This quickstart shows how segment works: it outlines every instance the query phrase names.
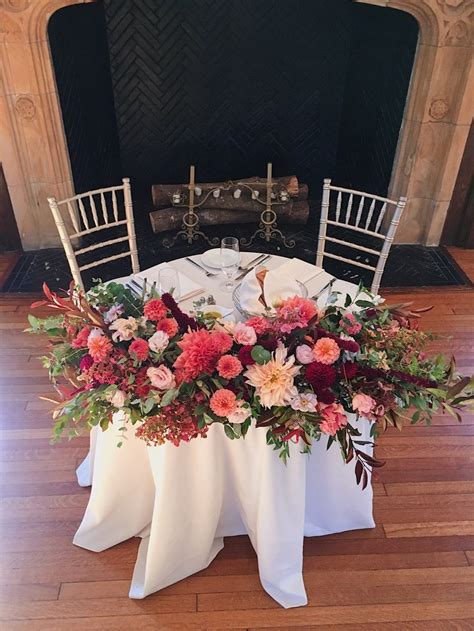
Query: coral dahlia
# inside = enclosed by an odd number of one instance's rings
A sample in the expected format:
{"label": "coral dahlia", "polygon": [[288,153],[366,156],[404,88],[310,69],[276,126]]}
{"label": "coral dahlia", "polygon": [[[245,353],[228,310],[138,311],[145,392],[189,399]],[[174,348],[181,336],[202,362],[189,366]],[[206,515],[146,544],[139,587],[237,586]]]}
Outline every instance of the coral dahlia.
{"label": "coral dahlia", "polygon": [[219,360],[217,364],[217,368],[219,375],[225,379],[232,379],[238,376],[242,372],[243,368],[242,364],[239,359],[231,355],[223,355]]}
{"label": "coral dahlia", "polygon": [[166,316],[167,312],[167,308],[162,300],[156,298],[148,301],[144,306],[144,314],[148,320],[156,321],[160,320]]}
{"label": "coral dahlia", "polygon": [[223,417],[227,417],[235,412],[237,407],[237,402],[236,395],[231,391],[227,389],[220,389],[213,394],[210,400],[210,409],[217,415]]}

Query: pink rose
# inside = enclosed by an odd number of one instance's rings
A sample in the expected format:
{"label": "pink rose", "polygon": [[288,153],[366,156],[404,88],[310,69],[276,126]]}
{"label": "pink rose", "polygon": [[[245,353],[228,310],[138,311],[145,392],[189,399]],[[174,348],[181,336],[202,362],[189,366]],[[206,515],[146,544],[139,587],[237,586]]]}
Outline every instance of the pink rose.
{"label": "pink rose", "polygon": [[234,339],[237,343],[245,346],[248,345],[255,345],[257,341],[257,337],[255,329],[242,323],[238,323],[235,327],[233,333]]}
{"label": "pink rose", "polygon": [[304,365],[312,363],[314,359],[313,351],[308,345],[304,344],[296,347],[296,357],[299,362]]}
{"label": "pink rose", "polygon": [[370,414],[377,402],[371,397],[364,394],[360,393],[353,396],[352,402],[352,406],[353,410],[358,412],[363,415]]}
{"label": "pink rose", "polygon": [[246,403],[242,401],[238,401],[235,411],[228,415],[227,419],[231,423],[240,424],[247,420],[251,414],[250,407]]}
{"label": "pink rose", "polygon": [[116,390],[110,401],[113,406],[117,408],[121,408],[124,407],[127,396],[125,392],[121,390]]}
{"label": "pink rose", "polygon": [[158,389],[163,391],[168,390],[176,386],[176,382],[175,377],[168,367],[162,365],[158,367],[152,367],[148,368],[147,375],[151,382],[154,387]]}

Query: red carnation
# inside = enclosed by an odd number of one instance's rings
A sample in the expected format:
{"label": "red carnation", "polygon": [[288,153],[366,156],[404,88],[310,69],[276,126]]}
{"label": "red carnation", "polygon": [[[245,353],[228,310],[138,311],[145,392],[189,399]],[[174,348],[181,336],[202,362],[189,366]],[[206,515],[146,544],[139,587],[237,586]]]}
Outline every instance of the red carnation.
{"label": "red carnation", "polygon": [[358,369],[357,364],[353,362],[348,361],[341,365],[341,372],[342,376],[348,379],[351,379],[355,377],[357,373]]}
{"label": "red carnation", "polygon": [[161,299],[150,299],[144,306],[144,314],[148,320],[156,321],[160,320],[166,316],[167,312],[167,308]]}
{"label": "red carnation", "polygon": [[315,361],[307,365],[305,375],[308,382],[312,385],[315,390],[325,389],[333,385],[336,380],[336,371],[333,366],[320,363]]}
{"label": "red carnation", "polygon": [[247,345],[241,347],[238,352],[238,358],[242,364],[243,366],[247,366],[255,364],[255,360],[252,358],[251,354],[253,347],[254,346]]}

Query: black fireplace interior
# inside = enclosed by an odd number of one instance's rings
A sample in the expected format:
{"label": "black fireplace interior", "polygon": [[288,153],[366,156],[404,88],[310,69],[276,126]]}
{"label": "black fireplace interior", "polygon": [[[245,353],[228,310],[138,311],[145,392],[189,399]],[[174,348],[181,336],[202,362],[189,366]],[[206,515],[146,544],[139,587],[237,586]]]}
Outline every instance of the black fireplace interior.
{"label": "black fireplace interior", "polygon": [[341,185],[382,194],[387,193],[418,37],[418,24],[408,13],[344,0],[179,0],[105,0],[101,3],[70,6],[55,13],[50,20],[49,35],[75,184],[78,192],[116,182],[124,175],[131,178],[135,196],[150,204],[150,184],[186,182],[190,162],[196,165],[198,181],[218,181],[265,174],[266,162],[273,162],[275,175],[295,174],[309,185],[311,199],[318,201],[324,176]]}
{"label": "black fireplace interior", "polygon": [[[159,236],[152,232],[148,215],[152,207],[150,186],[154,183],[186,183],[191,162],[196,165],[198,183],[265,175],[267,162],[273,162],[275,176],[294,175],[309,186],[310,216],[307,226],[282,225],[286,234],[295,238],[298,247],[287,251],[277,242],[254,241],[254,250],[297,256],[314,263],[323,177],[331,177],[336,184],[383,195],[387,194],[419,35],[416,20],[402,11],[345,0],[107,0],[62,8],[51,16],[49,27],[50,44],[76,191],[82,192],[119,183],[124,176],[131,177],[141,269],[187,254],[202,252],[208,245],[202,240],[166,251]],[[467,279],[443,249],[399,245],[392,248],[382,283],[386,286],[440,285],[465,284]],[[53,288],[68,287],[69,273],[62,249],[26,252],[8,281],[5,291],[38,291],[44,279]],[[256,225],[206,226],[208,235],[250,236]],[[128,264],[121,259],[84,278],[87,285],[96,274],[105,279],[129,274]],[[333,268],[329,260],[325,269],[340,277],[355,280],[354,268]]]}
{"label": "black fireplace interior", "polygon": [[[323,177],[331,177],[336,184],[383,195],[387,194],[417,45],[418,25],[413,17],[401,11],[344,0],[107,0],[62,8],[51,16],[49,38],[76,192],[117,184],[123,176],[131,177],[141,268],[207,248],[204,240],[164,252],[159,235],[152,233],[148,215],[152,207],[150,186],[154,183],[186,183],[190,164],[195,163],[198,183],[265,175],[267,162],[272,161],[275,176],[291,175],[308,184],[311,210],[308,226],[282,226],[286,233],[297,238],[298,247],[288,252],[277,243],[255,242],[255,250],[277,252],[314,261]],[[383,285],[462,284],[465,280],[437,248],[394,246],[384,276]],[[67,286],[67,270],[61,250],[26,254],[9,287],[14,291],[33,291],[45,277],[52,287]],[[256,226],[206,227],[209,234],[249,234]],[[129,272],[111,264],[102,277],[117,277]],[[332,269],[327,271],[355,280],[354,270]]]}

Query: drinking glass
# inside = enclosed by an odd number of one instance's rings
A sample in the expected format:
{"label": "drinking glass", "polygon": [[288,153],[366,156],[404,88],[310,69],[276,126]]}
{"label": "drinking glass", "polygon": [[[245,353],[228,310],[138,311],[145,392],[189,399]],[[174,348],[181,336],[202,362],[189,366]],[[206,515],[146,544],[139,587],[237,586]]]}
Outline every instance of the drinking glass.
{"label": "drinking glass", "polygon": [[221,240],[220,259],[222,271],[226,277],[226,281],[220,288],[229,293],[233,290],[234,284],[233,278],[237,271],[240,263],[239,240],[234,237],[226,237]]}
{"label": "drinking glass", "polygon": [[158,279],[158,291],[161,296],[164,293],[168,293],[172,294],[176,301],[180,297],[180,293],[179,276],[176,270],[167,267],[159,270]]}

